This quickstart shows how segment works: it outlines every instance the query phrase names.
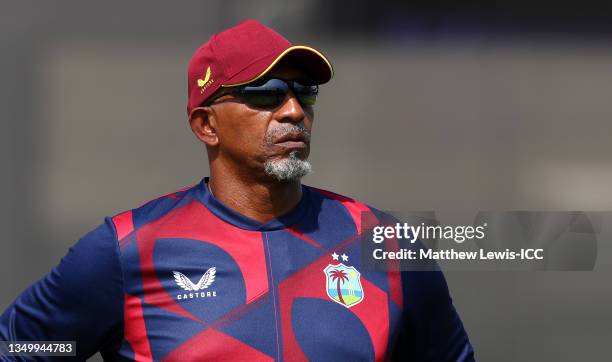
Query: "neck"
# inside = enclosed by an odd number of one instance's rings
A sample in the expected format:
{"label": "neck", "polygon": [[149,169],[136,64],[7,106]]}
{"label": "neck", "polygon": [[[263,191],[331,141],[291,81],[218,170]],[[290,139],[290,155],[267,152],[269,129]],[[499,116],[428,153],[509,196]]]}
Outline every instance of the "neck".
{"label": "neck", "polygon": [[244,174],[235,174],[222,170],[217,170],[211,166],[211,175],[208,186],[215,198],[226,206],[244,215],[260,222],[265,223],[285,214],[294,208],[300,201],[302,194],[301,181],[280,182],[272,179],[268,180],[256,180],[251,178],[247,178]]}

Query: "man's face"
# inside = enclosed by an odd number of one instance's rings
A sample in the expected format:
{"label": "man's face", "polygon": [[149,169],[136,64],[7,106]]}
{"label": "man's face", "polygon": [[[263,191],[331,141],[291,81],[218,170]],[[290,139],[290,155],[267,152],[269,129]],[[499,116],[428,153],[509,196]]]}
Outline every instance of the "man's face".
{"label": "man's face", "polygon": [[[282,103],[275,107],[258,108],[243,101],[239,95],[225,95],[215,100],[211,106],[211,111],[215,118],[216,130],[218,136],[217,157],[221,160],[231,162],[238,166],[246,172],[260,172],[268,177],[273,177],[280,181],[295,180],[300,178],[310,171],[310,165],[307,161],[310,149],[310,136],[314,114],[313,107],[300,104],[294,93],[290,90]],[[287,80],[305,80],[305,75],[299,69],[289,65],[279,64],[265,76]]]}

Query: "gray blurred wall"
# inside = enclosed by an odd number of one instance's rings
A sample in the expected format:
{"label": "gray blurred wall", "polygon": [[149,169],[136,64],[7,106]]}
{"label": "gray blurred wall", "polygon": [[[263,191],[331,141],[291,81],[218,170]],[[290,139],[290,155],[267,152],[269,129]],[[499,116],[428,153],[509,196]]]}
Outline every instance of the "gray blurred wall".
{"label": "gray blurred wall", "polygon": [[[186,1],[167,6],[156,3],[128,3],[116,7],[69,2],[59,4],[19,3],[0,15],[1,118],[4,131],[0,135],[2,165],[2,250],[0,254],[0,310],[9,304],[19,292],[50,270],[80,236],[103,221],[103,217],[137,206],[154,197],[194,183],[208,174],[205,151],[191,134],[186,119],[186,65],[192,53],[209,35],[246,17],[256,17],[287,35],[290,39],[315,45],[328,55],[336,68],[335,80],[322,88],[316,116],[311,158],[315,172],[304,180],[307,184],[336,191],[386,210],[573,210],[603,211],[612,209],[612,146],[611,138],[612,48],[607,41],[568,38],[473,36],[427,39],[407,38],[400,41],[322,33],[309,25],[321,10],[319,2],[300,1],[284,4],[266,0],[257,6],[244,1],[202,3]],[[612,333],[612,290],[610,286],[612,217],[607,213],[600,231],[597,267],[594,272],[448,272],[447,277],[454,300],[481,361],[553,361],[604,360]]]}

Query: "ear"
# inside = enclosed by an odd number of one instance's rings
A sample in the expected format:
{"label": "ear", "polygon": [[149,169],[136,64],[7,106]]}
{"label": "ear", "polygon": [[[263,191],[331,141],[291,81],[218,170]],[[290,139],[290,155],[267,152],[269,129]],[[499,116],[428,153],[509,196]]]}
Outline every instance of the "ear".
{"label": "ear", "polygon": [[208,146],[214,147],[218,145],[219,141],[217,130],[217,119],[214,110],[210,107],[202,107],[194,110],[189,120],[192,131],[197,138]]}

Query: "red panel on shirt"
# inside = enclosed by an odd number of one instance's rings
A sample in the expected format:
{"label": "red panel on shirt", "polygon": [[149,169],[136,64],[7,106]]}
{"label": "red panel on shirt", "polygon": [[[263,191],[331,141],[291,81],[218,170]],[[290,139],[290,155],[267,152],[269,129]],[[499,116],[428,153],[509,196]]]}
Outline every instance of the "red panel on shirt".
{"label": "red panel on shirt", "polygon": [[187,361],[234,361],[238,360],[245,361],[274,361],[274,359],[266,354],[228,335],[214,329],[210,328],[193,337],[171,352],[163,361],[171,362],[176,361],[180,362]]}
{"label": "red panel on shirt", "polygon": [[245,303],[249,303],[268,292],[268,284],[262,236],[260,232],[241,229],[225,222],[215,216],[204,206],[197,202],[193,202],[181,208],[176,209],[137,231],[138,247],[140,256],[141,270],[146,302],[187,317],[202,323],[198,318],[192,315],[179,305],[164,289],[155,272],[153,261],[153,250],[156,238],[183,238],[201,240],[218,246],[230,255],[237,263],[244,280],[246,292],[246,299]]}
{"label": "red panel on shirt", "polygon": [[152,355],[147,334],[144,320],[141,300],[128,294],[125,294],[124,311],[124,323],[125,337],[134,352],[134,359],[138,361],[152,361]]}
{"label": "red panel on shirt", "polygon": [[125,212],[115,216],[112,219],[114,225],[117,233],[117,239],[120,241],[126,236],[134,230],[133,217],[131,209],[130,211]]}

